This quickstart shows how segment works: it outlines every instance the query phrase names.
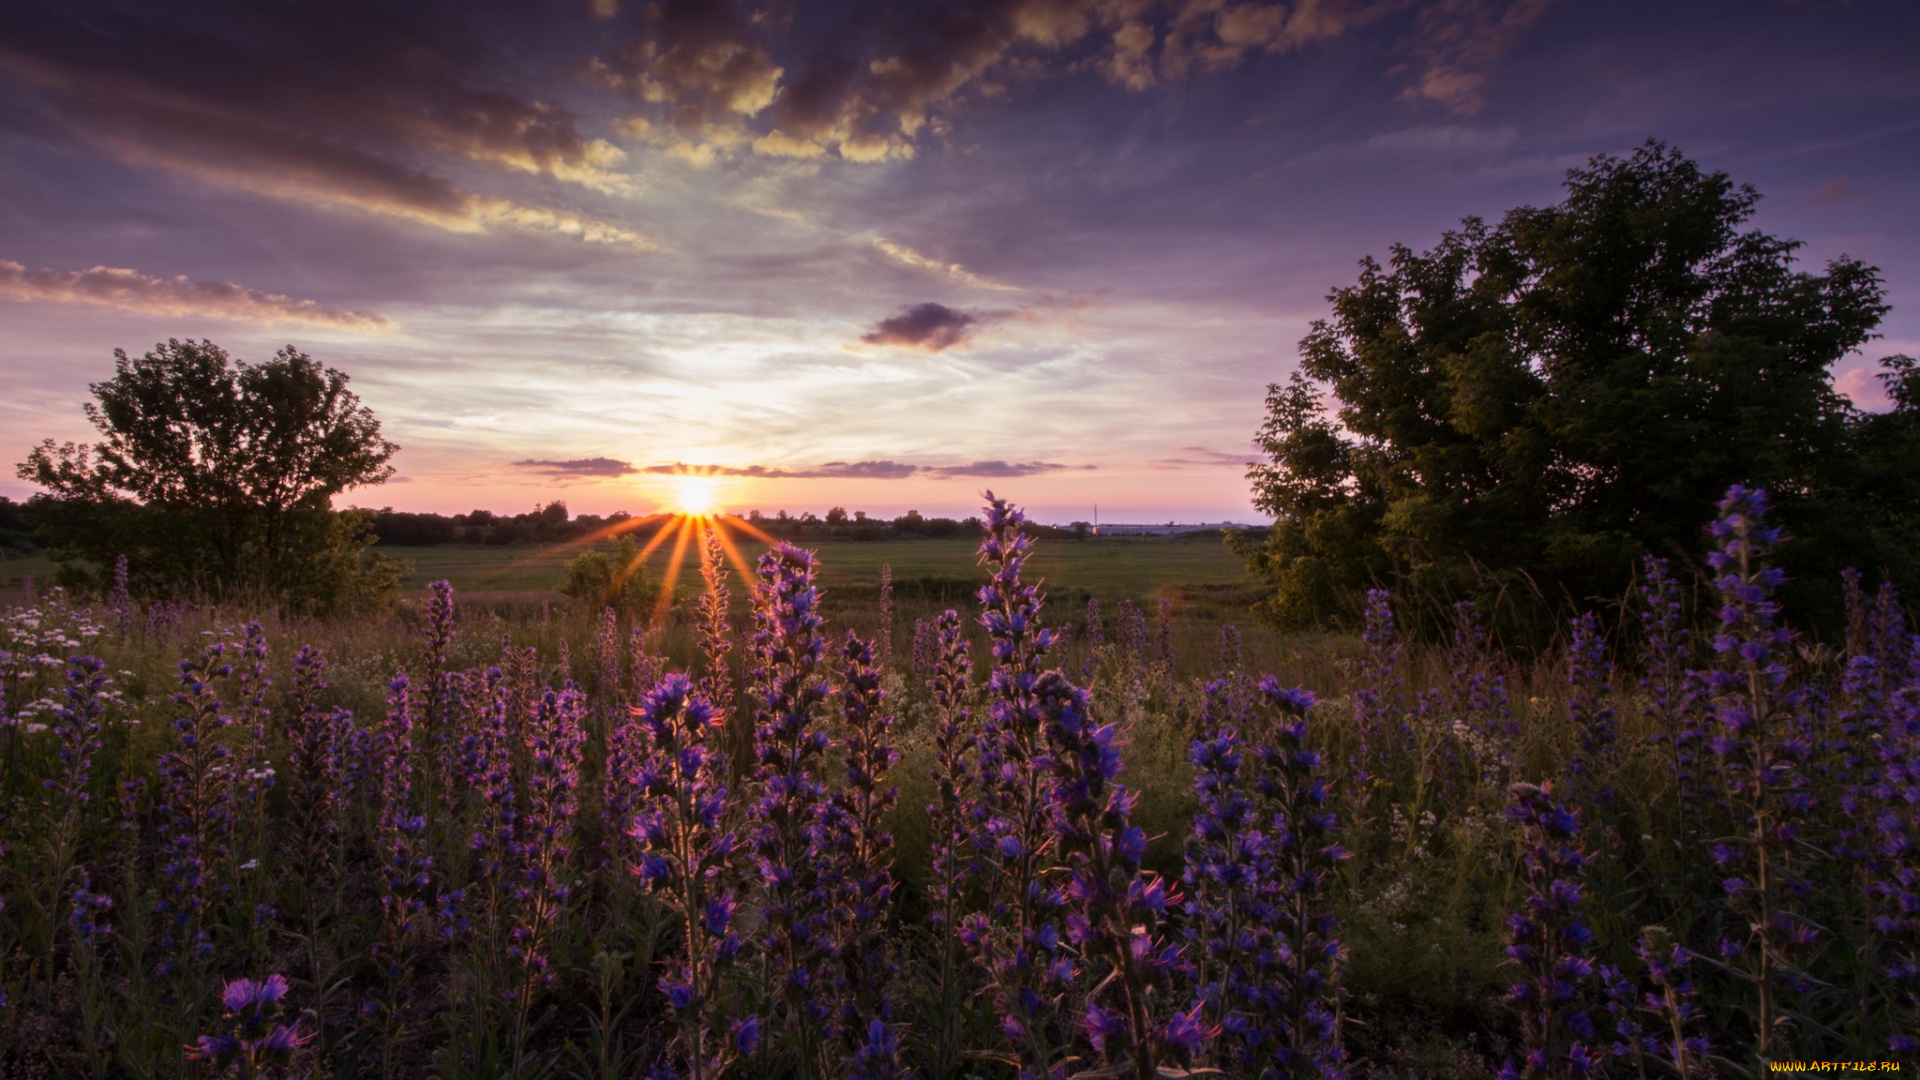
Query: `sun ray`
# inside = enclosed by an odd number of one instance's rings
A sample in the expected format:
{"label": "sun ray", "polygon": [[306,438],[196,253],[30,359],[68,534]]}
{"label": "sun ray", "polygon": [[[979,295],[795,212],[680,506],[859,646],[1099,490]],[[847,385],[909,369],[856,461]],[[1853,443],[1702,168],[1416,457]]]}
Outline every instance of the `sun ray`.
{"label": "sun ray", "polygon": [[654,621],[658,622],[672,605],[674,598],[674,590],[684,561],[687,545],[697,528],[697,519],[692,517],[682,517],[682,527],[677,530],[677,538],[673,552],[668,561],[664,579],[654,614]]}
{"label": "sun ray", "polygon": [[721,520],[715,520],[713,526],[728,560],[740,575],[743,588],[751,589],[754,579],[754,574],[752,568],[726,531]]}
{"label": "sun ray", "polygon": [[728,519],[731,525],[747,533],[755,539],[772,546],[778,545],[778,541],[770,535],[754,526],[746,519],[733,514]]}
{"label": "sun ray", "polygon": [[538,547],[528,554],[509,561],[492,574],[496,577],[537,566],[552,556],[555,551],[564,552],[573,549],[586,549],[601,541],[657,523],[664,529],[667,524],[663,515],[652,515],[645,518],[633,518],[607,525],[581,536]]}

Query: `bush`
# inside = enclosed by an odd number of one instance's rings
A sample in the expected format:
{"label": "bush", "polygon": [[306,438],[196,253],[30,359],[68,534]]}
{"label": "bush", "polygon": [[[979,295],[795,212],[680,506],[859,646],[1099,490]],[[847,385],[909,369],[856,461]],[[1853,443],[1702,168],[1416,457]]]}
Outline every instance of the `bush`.
{"label": "bush", "polygon": [[592,609],[611,607],[627,613],[646,611],[656,603],[660,595],[660,585],[651,579],[641,561],[640,549],[631,536],[621,535],[606,548],[589,550],[568,561],[564,568],[566,579],[560,590],[562,594]]}

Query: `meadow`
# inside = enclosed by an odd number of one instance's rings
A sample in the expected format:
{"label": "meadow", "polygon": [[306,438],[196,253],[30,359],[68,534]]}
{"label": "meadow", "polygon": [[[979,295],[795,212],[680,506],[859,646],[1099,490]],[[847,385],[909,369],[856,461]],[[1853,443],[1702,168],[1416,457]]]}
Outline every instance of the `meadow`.
{"label": "meadow", "polygon": [[551,591],[572,549],[422,548],[396,611],[326,620],[15,588],[6,616],[0,1076],[661,1077],[1758,1076],[1772,1059],[1898,1060],[1920,1028],[1920,664],[1899,597],[1854,586],[1846,640],[1812,643],[1779,626],[1762,497],[1736,490],[1720,508],[1714,578],[1682,582],[1658,559],[1606,621],[1584,616],[1547,653],[1504,654],[1471,604],[1456,606],[1440,640],[1413,640],[1394,597],[1372,593],[1362,635],[1282,635],[1235,623],[1257,587],[1215,537],[1031,542],[1010,507],[989,506],[984,538],[741,548],[757,572],[744,582],[717,557],[688,565],[664,614],[586,610]]}

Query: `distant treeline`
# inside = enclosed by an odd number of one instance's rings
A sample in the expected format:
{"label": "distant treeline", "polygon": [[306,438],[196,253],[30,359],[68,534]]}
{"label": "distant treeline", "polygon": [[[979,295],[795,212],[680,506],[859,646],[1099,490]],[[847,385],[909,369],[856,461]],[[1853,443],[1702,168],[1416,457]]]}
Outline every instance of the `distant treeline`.
{"label": "distant treeline", "polygon": [[[448,515],[379,510],[373,519],[373,528],[381,544],[392,546],[427,546],[456,543],[493,545],[548,544],[585,538],[615,526],[627,526],[617,531],[649,536],[673,520],[672,515],[654,515],[637,521],[627,513],[571,515],[565,503],[557,500],[540,509],[516,515],[506,515],[477,509],[464,514]],[[744,515],[745,523],[779,539],[832,539],[862,541],[972,536],[981,528],[980,518],[926,517],[913,510],[890,520],[834,507],[823,516],[808,512],[793,516],[783,509],[769,515],[755,509]],[[1027,525],[1035,535],[1064,538],[1084,538],[1089,532],[1084,522],[1062,527]]]}
{"label": "distant treeline", "polygon": [[33,508],[30,503],[17,502],[0,495],[0,554],[31,554],[39,549],[33,535],[36,524]]}

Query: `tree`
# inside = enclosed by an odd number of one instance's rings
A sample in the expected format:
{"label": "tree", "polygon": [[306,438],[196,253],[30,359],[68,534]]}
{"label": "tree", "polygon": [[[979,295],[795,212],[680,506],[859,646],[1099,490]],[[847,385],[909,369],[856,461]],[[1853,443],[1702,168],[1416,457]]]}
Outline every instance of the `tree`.
{"label": "tree", "polygon": [[95,399],[84,411],[104,440],[91,445],[41,443],[18,468],[18,475],[46,489],[35,501],[41,529],[69,579],[86,585],[125,553],[138,583],[157,592],[191,589],[219,597],[260,589],[308,610],[330,608],[393,590],[398,578],[390,561],[363,555],[373,541],[372,511],[334,512],[330,500],[348,488],[381,483],[393,473],[387,462],[399,448],[381,436],[379,422],[347,387],[349,377],[288,346],[261,365],[235,361],[211,341],[168,341],[136,360],[116,349],[114,378],[90,386]]}
{"label": "tree", "polygon": [[1793,268],[1798,243],[1743,229],[1760,196],[1653,140],[1626,158],[1601,155],[1569,173],[1559,206],[1513,209],[1495,227],[1470,217],[1426,253],[1395,245],[1386,265],[1363,259],[1358,283],[1331,292],[1332,317],[1314,322],[1289,383],[1269,386],[1266,422],[1255,438],[1269,460],[1249,467],[1256,505],[1278,519],[1263,546],[1242,538],[1238,548],[1277,586],[1264,611],[1283,625],[1349,617],[1358,587],[1400,579],[1442,594],[1490,591],[1526,579],[1552,602],[1619,596],[1640,554],[1693,556],[1703,548],[1702,524],[1717,497],[1735,481],[1772,490],[1793,543],[1781,555],[1806,582],[1800,601],[1818,602],[1820,582],[1849,561],[1913,581],[1920,474],[1915,472],[1920,384],[1906,358],[1885,360],[1896,407],[1889,415],[1864,415],[1833,389],[1830,366],[1868,341],[1887,308],[1878,270],[1843,256],[1816,275]]}

